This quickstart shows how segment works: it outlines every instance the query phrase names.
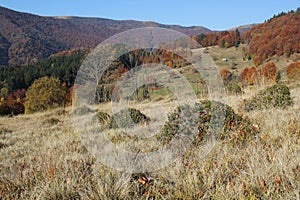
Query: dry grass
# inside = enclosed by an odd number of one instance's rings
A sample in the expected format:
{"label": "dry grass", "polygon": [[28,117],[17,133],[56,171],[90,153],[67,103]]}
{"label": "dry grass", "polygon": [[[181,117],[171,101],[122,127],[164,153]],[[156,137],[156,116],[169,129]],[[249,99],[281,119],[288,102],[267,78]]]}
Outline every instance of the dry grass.
{"label": "dry grass", "polygon": [[[236,65],[237,70],[236,71],[237,75],[239,73],[244,69],[242,68],[254,66],[253,61],[254,60],[247,60],[249,59],[243,60],[244,54],[242,50],[243,48],[247,47],[247,45],[241,44],[240,47],[236,48],[235,47],[227,48],[221,48],[217,46],[215,46],[209,47],[209,53],[212,58],[215,62],[217,66],[221,69],[225,68],[230,69],[231,69],[231,65],[233,61]],[[226,62],[221,59],[226,58],[227,58],[228,61]]]}
{"label": "dry grass", "polygon": [[[237,48],[233,47],[229,48],[221,48],[217,46],[215,46],[209,47],[209,53],[212,58],[215,62],[219,70],[224,69],[224,68],[231,69],[233,63],[237,64],[235,65],[236,69],[231,71],[236,75],[240,75],[242,71],[245,67],[250,67],[254,66],[253,59],[249,60],[248,59],[244,60],[243,59],[244,54],[242,49],[247,47],[247,45],[243,44],[242,44]],[[283,56],[275,56],[271,58],[264,62],[274,62],[278,71],[280,71],[282,80],[286,80],[287,79],[286,74],[286,69],[291,63],[299,61],[300,56],[299,52],[298,54],[293,54],[293,55],[289,57]],[[226,62],[221,59],[226,58],[229,60]],[[257,68],[259,68],[263,65],[265,64],[263,62],[262,65]]]}
{"label": "dry grass", "polygon": [[[275,109],[245,113],[239,109],[239,104],[243,98],[250,98],[256,91],[246,89],[244,95],[228,97],[226,102],[241,114],[248,117],[261,128],[260,133],[246,143],[239,143],[230,137],[226,140],[220,141],[210,153],[203,160],[198,148],[193,148],[188,150],[185,155],[166,168],[157,171],[135,176],[125,172],[116,171],[97,162],[82,144],[77,133],[73,131],[71,109],[62,110],[58,109],[51,112],[0,118],[0,196],[4,199],[152,199],[275,199],[300,199],[300,113],[300,89],[296,88],[292,90],[295,105],[287,110],[279,110]],[[164,119],[166,115],[156,115],[153,108],[161,106],[162,110],[171,110],[175,108],[175,104],[168,99],[162,99],[158,101],[147,101],[131,105],[158,122]],[[96,109],[110,113],[111,104],[106,103],[98,105]],[[129,141],[123,140],[124,145]],[[150,146],[155,144],[150,142]]]}

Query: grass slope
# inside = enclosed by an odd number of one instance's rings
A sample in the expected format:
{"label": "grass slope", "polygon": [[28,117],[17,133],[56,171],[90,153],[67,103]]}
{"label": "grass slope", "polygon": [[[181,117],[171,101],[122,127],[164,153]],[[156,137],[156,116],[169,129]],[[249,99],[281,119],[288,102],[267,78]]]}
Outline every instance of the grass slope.
{"label": "grass slope", "polygon": [[[230,138],[219,142],[207,157],[199,160],[200,155],[198,149],[190,149],[183,157],[167,168],[150,173],[135,175],[116,171],[98,163],[82,144],[72,125],[72,111],[59,109],[50,112],[0,118],[0,196],[4,199],[147,199],[151,198],[160,199],[264,199],[300,199],[300,159],[299,155],[300,135],[300,88],[295,88],[291,91],[294,103],[293,107],[284,110],[276,109],[246,112],[239,112],[261,127],[260,133],[246,144],[238,143]],[[171,104],[169,100],[162,100],[158,102],[145,102],[131,105],[151,117],[151,105],[155,104],[163,106],[171,110],[176,106]],[[246,93],[240,96],[230,96],[227,103],[237,111],[239,110],[238,104],[244,98],[250,97],[254,92],[246,89]],[[100,104],[96,109],[109,112],[111,104]],[[149,142],[150,146],[156,144]]]}

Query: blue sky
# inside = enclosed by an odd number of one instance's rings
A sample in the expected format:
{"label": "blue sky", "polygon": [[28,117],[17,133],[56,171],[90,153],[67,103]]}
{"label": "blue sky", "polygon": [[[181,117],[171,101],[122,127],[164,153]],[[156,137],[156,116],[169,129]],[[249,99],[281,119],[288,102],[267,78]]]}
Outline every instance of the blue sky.
{"label": "blue sky", "polygon": [[199,25],[204,26],[213,30],[224,30],[241,25],[253,23],[259,23],[282,11],[296,10],[297,7],[300,7],[300,0],[254,0],[248,1],[238,0],[186,0],[182,1],[168,0],[150,0],[146,1],[140,0],[111,0],[107,1],[95,0],[37,0],[0,0],[0,5],[14,10],[32,13],[44,16],[77,16],[98,17],[123,20],[124,19],[130,19],[148,21],[154,21],[166,24],[176,24],[186,26]]}

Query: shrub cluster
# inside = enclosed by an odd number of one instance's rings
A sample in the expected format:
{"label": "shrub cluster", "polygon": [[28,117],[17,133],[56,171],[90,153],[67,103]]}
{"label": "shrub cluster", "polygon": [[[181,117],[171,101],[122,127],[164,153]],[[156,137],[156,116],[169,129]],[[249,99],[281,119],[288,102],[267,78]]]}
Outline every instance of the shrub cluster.
{"label": "shrub cluster", "polygon": [[292,80],[299,81],[300,79],[300,62],[295,62],[291,64],[287,67],[286,73],[289,80],[292,81]]}
{"label": "shrub cluster", "polygon": [[108,124],[108,128],[129,128],[135,126],[136,124],[140,124],[147,123],[150,121],[150,118],[149,118],[138,110],[133,108],[127,108],[129,109],[124,109],[117,113],[111,116],[110,120]]}
{"label": "shrub cluster", "polygon": [[60,120],[56,118],[48,118],[50,119],[46,119],[44,122],[44,124],[56,125],[57,124],[61,121]]}
{"label": "shrub cluster", "polygon": [[105,126],[110,122],[111,118],[112,117],[108,114],[104,112],[100,112],[102,111],[98,112],[97,111],[96,118],[99,124]]}
{"label": "shrub cluster", "polygon": [[236,94],[234,95],[242,94],[243,92],[241,86],[237,83],[232,81],[232,82],[229,83],[226,87],[226,91],[230,94]]}
{"label": "shrub cluster", "polygon": [[269,87],[264,90],[261,91],[252,98],[248,100],[245,101],[245,109],[246,111],[257,110],[275,108],[285,108],[292,105],[293,104],[289,88],[285,85],[281,84],[276,84],[274,85]]}
{"label": "shrub cluster", "polygon": [[[252,123],[247,119],[242,118],[241,116],[235,113],[233,109],[229,106],[219,102],[213,101],[205,100],[199,102],[192,106],[188,105],[179,106],[173,113],[169,114],[168,119],[163,128],[161,132],[156,138],[164,143],[169,143],[176,134],[181,133],[189,135],[194,133],[193,127],[197,128],[196,142],[199,141],[203,141],[209,133],[213,132],[217,133],[217,137],[223,139],[227,137],[229,131],[236,131],[242,133],[241,138],[243,140],[249,136],[257,133],[257,128],[253,127]],[[188,127],[186,125],[188,121]]]}

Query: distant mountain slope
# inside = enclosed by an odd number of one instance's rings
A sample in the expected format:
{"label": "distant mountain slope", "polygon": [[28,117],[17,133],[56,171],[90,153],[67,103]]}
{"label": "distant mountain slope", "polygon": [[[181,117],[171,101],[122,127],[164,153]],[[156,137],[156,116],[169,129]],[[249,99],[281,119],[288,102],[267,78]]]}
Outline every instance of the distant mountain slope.
{"label": "distant mountain slope", "polygon": [[227,31],[235,31],[237,28],[241,34],[243,34],[253,28],[259,24],[247,24],[249,25],[244,25],[232,28]]}
{"label": "distant mountain slope", "polygon": [[186,27],[175,25],[165,25],[153,22],[145,22],[129,20],[120,21],[100,18],[65,17],[43,17],[26,13],[17,12],[0,6],[0,65],[11,65],[15,64],[24,65],[31,63],[38,59],[45,58],[60,51],[67,50],[79,47],[90,48],[94,47],[103,40],[117,33],[134,28],[149,27],[147,26],[167,28],[173,29],[191,36],[203,33],[207,33],[212,32],[208,29],[200,26]]}
{"label": "distant mountain slope", "polygon": [[261,64],[264,60],[276,55],[278,56],[283,55],[289,56],[295,53],[300,53],[300,8],[296,11],[292,11],[288,13],[281,13],[273,18],[268,20],[264,23],[260,24],[256,26],[250,30],[244,33],[242,39],[244,43],[249,44],[250,53],[255,54],[254,63],[257,66]]}

